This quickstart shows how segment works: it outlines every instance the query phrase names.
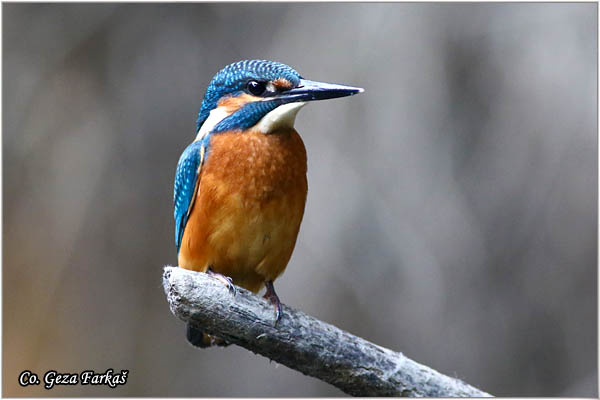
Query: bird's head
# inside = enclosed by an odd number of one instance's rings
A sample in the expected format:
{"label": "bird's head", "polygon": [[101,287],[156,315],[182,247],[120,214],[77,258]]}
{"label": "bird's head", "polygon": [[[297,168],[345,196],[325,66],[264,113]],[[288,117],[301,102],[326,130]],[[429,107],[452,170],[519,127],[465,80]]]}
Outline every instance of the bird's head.
{"label": "bird's head", "polygon": [[297,112],[308,101],[327,99],[348,96],[363,92],[361,88],[305,80],[291,67],[277,62],[261,60],[245,60],[228,65],[216,74],[208,86],[197,121],[198,136],[203,137],[210,133],[248,129],[255,126],[264,133],[270,133],[280,127],[293,126]]}

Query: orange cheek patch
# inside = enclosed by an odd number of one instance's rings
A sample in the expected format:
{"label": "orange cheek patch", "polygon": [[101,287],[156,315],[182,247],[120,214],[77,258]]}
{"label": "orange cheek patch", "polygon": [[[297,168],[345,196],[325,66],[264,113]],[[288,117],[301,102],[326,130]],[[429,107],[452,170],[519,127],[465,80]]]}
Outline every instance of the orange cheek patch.
{"label": "orange cheek patch", "polygon": [[261,99],[261,98],[249,95],[244,93],[239,96],[233,97],[234,96],[228,97],[224,97],[218,102],[217,106],[223,108],[230,114],[235,112],[242,108],[245,104],[257,101]]}
{"label": "orange cheek patch", "polygon": [[282,78],[278,78],[272,82],[275,87],[281,90],[284,90],[291,89],[293,85],[292,84],[291,82],[286,79]]}

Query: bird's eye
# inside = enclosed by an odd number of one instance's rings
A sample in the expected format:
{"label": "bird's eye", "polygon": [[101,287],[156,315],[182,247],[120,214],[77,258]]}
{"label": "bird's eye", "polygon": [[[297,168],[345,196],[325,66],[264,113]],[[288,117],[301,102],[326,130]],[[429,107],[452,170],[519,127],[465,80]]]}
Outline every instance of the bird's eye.
{"label": "bird's eye", "polygon": [[248,91],[253,95],[258,96],[262,95],[265,91],[266,87],[265,83],[253,80],[252,80],[248,82],[247,87]]}

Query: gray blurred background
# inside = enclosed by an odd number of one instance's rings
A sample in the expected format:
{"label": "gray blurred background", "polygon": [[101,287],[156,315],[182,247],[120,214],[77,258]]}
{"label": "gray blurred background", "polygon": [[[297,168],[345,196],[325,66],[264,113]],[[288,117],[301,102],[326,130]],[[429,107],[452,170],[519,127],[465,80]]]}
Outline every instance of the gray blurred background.
{"label": "gray blurred background", "polygon": [[[293,66],[306,78],[365,87],[364,95],[309,105],[299,113],[296,126],[306,142],[309,160],[309,192],[306,212],[292,261],[275,286],[283,302],[496,395],[525,396],[597,396],[597,4],[590,4],[117,4],[3,4],[3,9],[3,295],[3,395],[13,396],[340,396],[339,390],[235,346],[199,351],[186,343],[183,323],[171,315],[161,288],[161,266],[176,263],[172,215],[172,182],[179,155],[195,135],[195,121],[208,81],[224,65],[245,58],[273,59]],[[113,390],[106,387],[19,388],[16,377],[22,370],[76,372],[88,369],[100,371],[130,369],[128,384]]]}

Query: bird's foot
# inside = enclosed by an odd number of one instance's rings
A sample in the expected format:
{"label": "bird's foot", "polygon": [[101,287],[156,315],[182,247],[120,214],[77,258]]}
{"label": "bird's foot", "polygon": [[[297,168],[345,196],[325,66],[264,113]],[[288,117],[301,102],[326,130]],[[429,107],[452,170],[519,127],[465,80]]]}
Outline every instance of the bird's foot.
{"label": "bird's foot", "polygon": [[273,305],[275,309],[275,321],[274,326],[276,326],[280,319],[282,314],[281,309],[281,303],[276,293],[273,285],[273,281],[265,281],[266,292],[264,298],[269,300]]}
{"label": "bird's foot", "polygon": [[229,277],[219,273],[215,272],[209,267],[206,272],[209,275],[215,278],[224,284],[235,297],[237,294],[237,289],[233,282],[232,278]]}

